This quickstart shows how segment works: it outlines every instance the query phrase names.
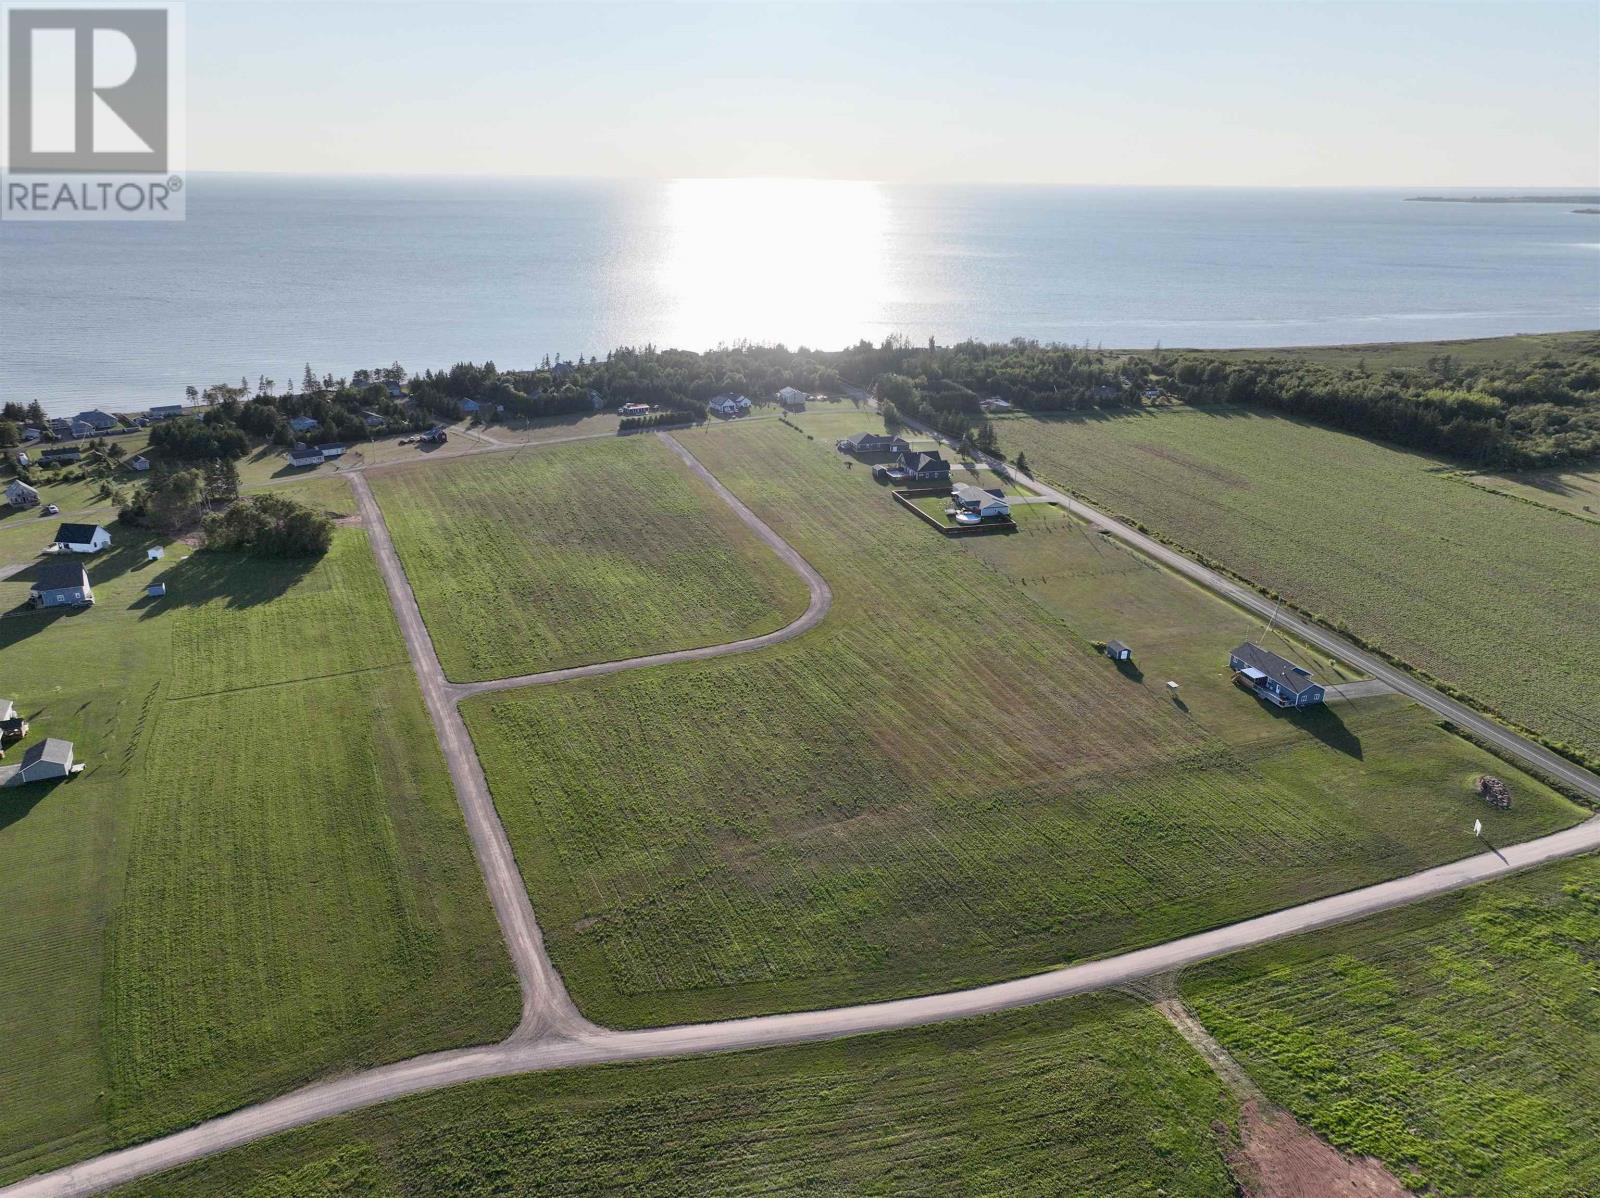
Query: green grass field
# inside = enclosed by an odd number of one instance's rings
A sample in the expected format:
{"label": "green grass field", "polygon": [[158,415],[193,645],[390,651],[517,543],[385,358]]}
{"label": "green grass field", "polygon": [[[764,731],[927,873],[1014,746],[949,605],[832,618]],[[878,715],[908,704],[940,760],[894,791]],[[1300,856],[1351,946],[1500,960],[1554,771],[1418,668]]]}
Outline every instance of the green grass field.
{"label": "green grass field", "polygon": [[[1192,931],[1469,853],[1471,819],[1480,813],[1506,841],[1572,823],[1577,809],[1389,698],[1300,720],[1270,712],[1242,691],[1196,679],[1188,710],[1119,671],[1086,643],[1109,632],[1098,617],[1053,611],[983,558],[983,547],[1016,540],[1021,554],[1045,561],[1046,534],[1028,556],[1023,536],[952,541],[926,527],[831,446],[860,419],[802,418],[814,441],[772,421],[679,436],[710,469],[815,565],[834,587],[834,607],[821,628],[761,653],[480,697],[463,707],[555,960],[584,1011],[601,1022],[640,1025],[859,1001],[996,980]],[[1115,629],[1161,661],[1155,629],[1199,641],[1208,672],[1220,676],[1242,624],[1237,614],[1187,589],[1151,592],[1148,609]],[[1506,815],[1488,813],[1468,792],[1472,775],[1493,768],[1527,799]]]}
{"label": "green grass field", "polygon": [[393,1198],[415,1194],[496,1195],[624,1193],[641,1196],[807,1194],[845,1195],[1081,1195],[1085,1198],[1226,1198],[1234,1193],[1211,1125],[1235,1116],[1206,1065],[1149,1009],[1114,996],[1098,996],[988,1019],[834,1043],[685,1061],[597,1068],[461,1087],[313,1126],[117,1191],[117,1195],[169,1198]]}
{"label": "green grass field", "polygon": [[[98,606],[77,614],[0,617],[5,689],[41,735],[70,738],[88,769],[71,783],[0,791],[0,900],[12,914],[0,930],[0,1032],[7,1084],[0,1088],[0,1183],[217,1113],[331,1071],[502,1036],[517,1019],[517,991],[440,756],[362,531],[344,528],[320,563],[254,562],[170,546],[163,562],[145,564],[146,539],[117,526],[115,547],[87,562]],[[27,592],[26,577],[0,583],[0,610],[11,610]],[[146,599],[144,584],[156,576],[169,583],[167,599]]]}
{"label": "green grass field", "polygon": [[1600,469],[1560,471],[1533,471],[1498,474],[1485,472],[1465,474],[1464,478],[1473,485],[1554,508],[1591,521],[1600,522]]}
{"label": "green grass field", "polygon": [[1593,352],[1600,335],[1591,330],[1543,334],[1528,334],[1459,340],[1375,343],[1334,346],[1313,346],[1196,351],[1210,357],[1279,361],[1300,360],[1329,366],[1353,368],[1361,365],[1373,371],[1424,367],[1430,359],[1445,355],[1464,365],[1493,365],[1501,363],[1526,361],[1552,355],[1559,357],[1579,352]]}
{"label": "green grass field", "polygon": [[1421,1193],[1482,1198],[1573,1198],[1600,1192],[1600,943],[1600,857],[1556,865],[1339,930],[1309,936],[1211,964],[1184,977],[1183,991],[1191,1007],[1272,1098],[1341,1148],[1377,1156]]}
{"label": "green grass field", "polygon": [[1136,518],[1170,539],[1211,558],[1322,618],[1338,623],[1525,726],[1600,759],[1600,709],[1587,697],[1600,651],[1599,527],[1465,484],[1435,460],[1287,419],[1245,411],[1188,410],[1101,419],[1008,420],[1000,426],[1007,451],[1024,450],[1033,469],[1050,482],[1076,490],[1114,513]]}
{"label": "green grass field", "polygon": [[371,479],[447,676],[457,680],[494,678],[727,641],[771,631],[796,618],[807,604],[805,584],[653,435],[495,454],[425,468],[374,474]]}

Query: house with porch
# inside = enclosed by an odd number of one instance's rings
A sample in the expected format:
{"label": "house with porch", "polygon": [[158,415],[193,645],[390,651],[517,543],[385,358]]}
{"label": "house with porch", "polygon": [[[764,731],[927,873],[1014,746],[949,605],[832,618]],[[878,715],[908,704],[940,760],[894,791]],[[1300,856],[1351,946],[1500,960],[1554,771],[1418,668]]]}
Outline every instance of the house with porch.
{"label": "house with porch", "polygon": [[1245,642],[1231,652],[1229,662],[1236,682],[1261,698],[1280,707],[1304,708],[1322,703],[1326,692],[1304,668],[1251,642]]}
{"label": "house with porch", "polygon": [[108,530],[98,524],[63,523],[58,528],[48,551],[59,553],[94,554],[110,546],[112,539]]}

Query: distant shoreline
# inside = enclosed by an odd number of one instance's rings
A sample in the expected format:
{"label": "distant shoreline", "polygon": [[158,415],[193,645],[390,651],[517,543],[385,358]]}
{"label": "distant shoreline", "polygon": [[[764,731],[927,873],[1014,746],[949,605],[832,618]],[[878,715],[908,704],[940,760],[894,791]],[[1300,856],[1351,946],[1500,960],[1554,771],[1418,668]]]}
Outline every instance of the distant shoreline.
{"label": "distant shoreline", "polygon": [[[1458,196],[1424,195],[1406,197],[1407,202],[1464,203],[1473,204],[1521,204],[1525,203],[1554,204],[1600,205],[1600,194],[1570,194],[1566,195],[1473,196]],[[1592,209],[1579,209],[1588,213]]]}

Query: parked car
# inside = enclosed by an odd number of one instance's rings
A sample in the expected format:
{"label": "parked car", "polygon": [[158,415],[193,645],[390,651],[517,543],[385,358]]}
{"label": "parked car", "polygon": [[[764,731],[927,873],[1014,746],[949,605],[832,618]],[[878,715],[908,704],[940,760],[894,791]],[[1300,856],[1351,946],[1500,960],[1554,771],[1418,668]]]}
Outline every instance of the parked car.
{"label": "parked car", "polygon": [[41,510],[41,516],[55,516],[59,515],[59,506],[53,503],[44,506]]}

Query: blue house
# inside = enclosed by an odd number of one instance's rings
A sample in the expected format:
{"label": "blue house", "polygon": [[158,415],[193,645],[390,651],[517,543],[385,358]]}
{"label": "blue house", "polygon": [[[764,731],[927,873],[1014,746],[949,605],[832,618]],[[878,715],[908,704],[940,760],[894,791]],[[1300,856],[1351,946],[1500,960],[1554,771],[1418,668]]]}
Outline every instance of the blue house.
{"label": "blue house", "polygon": [[1281,707],[1307,707],[1322,703],[1325,697],[1324,688],[1315,682],[1308,671],[1280,656],[1247,641],[1230,653],[1230,667],[1235,673],[1235,680],[1254,692],[1257,696]]}

